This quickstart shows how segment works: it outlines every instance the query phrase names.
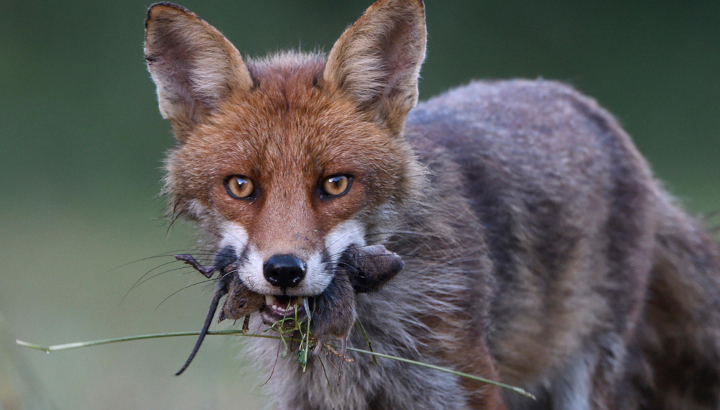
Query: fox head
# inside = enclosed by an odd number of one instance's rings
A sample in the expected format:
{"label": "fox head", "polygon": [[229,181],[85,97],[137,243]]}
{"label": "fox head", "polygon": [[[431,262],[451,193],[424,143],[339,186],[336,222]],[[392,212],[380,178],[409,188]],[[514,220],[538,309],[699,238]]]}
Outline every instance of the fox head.
{"label": "fox head", "polygon": [[417,81],[425,50],[424,6],[421,0],[380,0],[373,4],[337,41],[328,56],[290,52],[255,60],[243,60],[237,49],[214,28],[191,12],[168,2],[151,6],[146,22],[145,57],[157,89],[160,112],[172,125],[177,141],[166,162],[165,188],[173,214],[198,222],[209,234],[214,249],[232,249],[237,257],[237,275],[249,289],[259,294],[292,297],[321,295],[334,278],[337,260],[349,247],[377,243],[390,233],[400,205],[414,194],[416,179],[423,174],[402,134],[406,115],[418,100]]}

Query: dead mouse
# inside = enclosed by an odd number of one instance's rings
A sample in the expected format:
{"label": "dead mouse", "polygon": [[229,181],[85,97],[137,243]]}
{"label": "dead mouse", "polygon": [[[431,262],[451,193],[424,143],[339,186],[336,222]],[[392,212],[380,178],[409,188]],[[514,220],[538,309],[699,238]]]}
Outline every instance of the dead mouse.
{"label": "dead mouse", "polygon": [[347,339],[351,332],[356,320],[355,293],[351,282],[348,277],[346,269],[339,268],[331,282],[322,294],[314,298],[315,305],[311,323],[311,331],[318,341],[313,355],[316,359],[329,335],[336,336],[341,342],[338,384],[342,375],[342,366],[346,358],[347,346]]}
{"label": "dead mouse", "polygon": [[[378,290],[403,269],[404,263],[398,255],[389,251],[382,245],[363,246],[351,246],[341,256],[334,278],[323,293],[315,298],[315,306],[311,324],[311,330],[318,342],[314,352],[316,358],[330,334],[341,340],[340,363],[338,370],[341,377],[347,350],[347,341],[356,320],[355,293],[366,293]],[[216,287],[204,324],[194,348],[183,367],[175,375],[182,374],[195,357],[207,333],[221,298],[227,294],[227,298],[219,315],[219,322],[228,319],[238,319],[245,316],[243,329],[247,330],[249,315],[260,310],[265,302],[264,296],[250,291],[242,282],[238,275],[233,273],[237,258],[233,249],[229,247],[222,249],[215,257],[213,265],[205,268],[190,255],[175,255],[176,258],[192,266],[209,279],[217,269],[223,273]]]}
{"label": "dead mouse", "polygon": [[250,314],[258,312],[266,302],[264,296],[249,290],[244,284],[237,274],[230,274],[227,281],[227,286],[228,292],[226,300],[220,312],[218,323],[226,319],[236,320],[242,317],[249,317]]}
{"label": "dead mouse", "polygon": [[[264,297],[248,290],[234,271],[237,258],[232,248],[226,246],[216,255],[213,265],[208,267],[203,267],[189,254],[175,255],[176,258],[192,266],[209,279],[216,270],[221,271],[221,276],[217,283],[205,321],[195,345],[189,357],[184,365],[176,374],[177,377],[186,370],[196,355],[207,333],[218,306],[221,298],[227,293],[228,297],[219,316],[220,322],[226,318],[236,319],[245,315],[248,319],[250,314],[259,310],[264,303]],[[247,319],[243,328],[247,327]]]}
{"label": "dead mouse", "polygon": [[334,278],[323,293],[315,298],[315,311],[312,318],[311,329],[318,342],[314,352],[315,358],[319,354],[329,334],[336,337],[341,341],[340,364],[338,368],[339,379],[342,375],[342,366],[346,358],[347,346],[347,340],[352,330],[357,318],[355,302],[355,293],[365,293],[379,290],[383,286],[402,270],[405,265],[401,257],[389,251],[382,245],[351,246],[343,254],[338,263]]}

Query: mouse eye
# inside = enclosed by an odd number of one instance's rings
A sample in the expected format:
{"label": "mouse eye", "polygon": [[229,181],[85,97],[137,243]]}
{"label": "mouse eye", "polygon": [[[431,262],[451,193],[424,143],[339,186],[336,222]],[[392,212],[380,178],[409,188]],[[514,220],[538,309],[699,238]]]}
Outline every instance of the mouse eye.
{"label": "mouse eye", "polygon": [[344,195],[348,192],[352,184],[352,177],[345,175],[333,175],[325,179],[322,184],[322,190],[325,195],[329,197],[335,197]]}
{"label": "mouse eye", "polygon": [[238,199],[248,199],[254,197],[255,188],[253,183],[250,179],[243,176],[237,175],[233,175],[226,178],[224,182],[225,187],[228,194],[232,197]]}

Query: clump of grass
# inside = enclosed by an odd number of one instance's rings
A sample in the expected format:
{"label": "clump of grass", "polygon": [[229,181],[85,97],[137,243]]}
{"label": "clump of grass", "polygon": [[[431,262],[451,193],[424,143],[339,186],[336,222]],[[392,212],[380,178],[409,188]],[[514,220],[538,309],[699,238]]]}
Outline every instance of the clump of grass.
{"label": "clump of grass", "polygon": [[[315,311],[309,309],[308,303],[306,298],[302,298],[303,306],[306,313],[304,317],[298,317],[298,302],[296,299],[292,317],[285,316],[271,325],[262,332],[265,333],[272,329],[277,332],[284,348],[279,356],[286,358],[289,352],[293,351],[304,373],[307,367],[309,354],[314,351],[313,356],[318,356],[322,350],[337,357],[346,362],[354,362],[354,359],[349,359],[339,352],[331,345],[322,341],[322,335],[313,335],[311,324]],[[359,327],[364,337],[368,344],[368,348],[372,353],[372,345],[364,329],[357,318],[355,324]],[[288,340],[299,343],[298,347],[292,347],[292,344],[288,344]],[[373,361],[377,366],[377,359],[373,354]],[[321,366],[325,369],[323,362],[318,358]]]}
{"label": "clump of grass", "polygon": [[[271,329],[279,333],[279,337],[283,344],[284,349],[281,355],[284,359],[291,349],[286,340],[288,334],[292,341],[299,341],[300,343],[295,353],[304,373],[307,367],[309,351],[318,343],[318,339],[312,335],[311,328],[311,323],[314,310],[311,312],[308,307],[307,299],[303,298],[304,309],[306,313],[304,318],[298,318],[298,303],[295,299],[294,313],[293,317],[285,317],[275,322],[271,326],[264,330],[265,333]],[[295,334],[299,334],[299,338],[294,338]]]}

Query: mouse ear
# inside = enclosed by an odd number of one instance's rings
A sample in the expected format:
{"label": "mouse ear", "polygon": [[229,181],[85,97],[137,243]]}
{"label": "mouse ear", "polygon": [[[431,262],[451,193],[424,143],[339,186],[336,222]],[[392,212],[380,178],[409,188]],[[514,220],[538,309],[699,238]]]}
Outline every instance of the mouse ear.
{"label": "mouse ear", "polygon": [[145,26],[145,56],[149,70],[156,85],[161,114],[171,122],[177,138],[182,142],[190,131],[197,125],[207,121],[209,116],[233,93],[249,92],[253,84],[252,78],[237,49],[216,29],[185,8],[171,3],[157,3],[149,8]]}

